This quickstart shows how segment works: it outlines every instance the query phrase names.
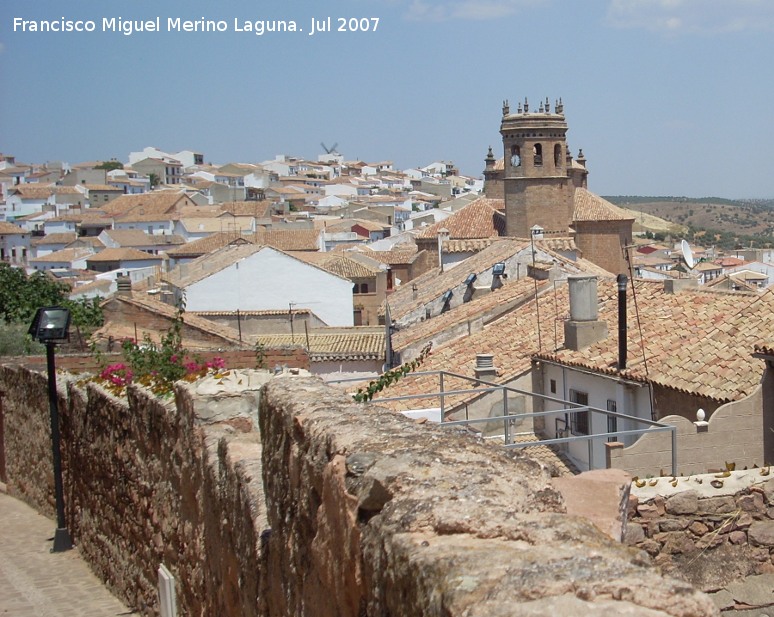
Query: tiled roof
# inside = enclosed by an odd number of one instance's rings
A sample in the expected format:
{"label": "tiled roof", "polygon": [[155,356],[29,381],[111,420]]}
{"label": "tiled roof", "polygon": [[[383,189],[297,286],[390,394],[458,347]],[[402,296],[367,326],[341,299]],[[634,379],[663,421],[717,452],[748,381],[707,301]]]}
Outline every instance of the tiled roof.
{"label": "tiled roof", "polygon": [[30,261],[35,263],[40,262],[48,263],[49,262],[70,262],[85,258],[94,254],[94,251],[88,248],[79,247],[77,248],[67,248],[53,252],[43,256],[30,259]]}
{"label": "tiled roof", "polygon": [[[763,338],[774,337],[774,294],[719,293],[704,290],[667,294],[659,282],[636,281],[637,300],[642,321],[642,339],[637,328],[630,287],[628,293],[629,327],[627,368],[623,371],[617,371],[617,342],[614,336],[580,351],[562,349],[542,357],[638,381],[651,381],[660,385],[722,401],[736,400],[751,393],[761,380],[762,364],[751,357],[755,344]],[[600,318],[608,321],[608,328],[615,327],[617,306],[615,287],[612,283],[600,282]],[[647,360],[646,370],[643,354]]]}
{"label": "tiled roof", "polygon": [[409,265],[416,259],[419,254],[416,250],[398,249],[393,249],[389,251],[369,251],[366,255],[382,263],[395,266],[400,265]]}
{"label": "tiled roof", "polygon": [[[471,272],[477,274],[510,257],[528,246],[528,241],[509,238],[503,238],[494,243],[486,249],[468,258],[463,264],[453,268],[446,269],[442,272],[435,268],[412,280],[410,285],[402,285],[388,298],[392,317],[397,320],[414,310],[421,307],[439,297],[449,289],[461,284]],[[415,296],[414,287],[417,291]]]}
{"label": "tiled roof", "polygon": [[382,269],[360,261],[346,254],[327,252],[323,253],[308,251],[288,252],[296,258],[308,263],[313,264],[339,276],[347,279],[364,278],[372,278],[383,271]]}
{"label": "tiled roof", "polygon": [[45,236],[33,238],[31,243],[34,247],[59,244],[66,245],[73,241],[77,238],[77,234],[74,232],[62,232],[47,234]]}
{"label": "tiled roof", "polygon": [[544,237],[543,239],[535,241],[535,245],[546,248],[546,249],[557,252],[570,252],[578,250],[573,238],[569,237]]}
{"label": "tiled roof", "polygon": [[54,192],[54,187],[50,186],[41,186],[20,184],[12,187],[8,190],[8,194],[18,194],[23,199],[48,199]]}
{"label": "tiled roof", "polygon": [[[614,281],[599,280],[599,318],[607,322],[610,334],[606,340],[578,351],[563,348],[562,322],[569,313],[567,285],[558,285],[539,296],[540,327],[533,299],[487,326],[481,331],[433,350],[420,370],[445,370],[473,377],[476,353],[492,353],[498,373],[497,382],[504,383],[529,370],[532,356],[638,381],[650,381],[668,387],[721,401],[736,400],[750,394],[760,382],[763,364],[752,356],[754,346],[762,340],[774,340],[774,291],[758,295],[741,293],[734,294],[693,291],[670,294],[663,292],[663,282],[637,280],[635,284],[642,325],[642,339],[637,325],[631,287],[627,290],[629,327],[627,370],[617,371],[617,338],[614,334],[617,320],[617,289]],[[437,376],[420,376],[398,382],[383,392],[384,397],[437,392]],[[438,397],[387,403],[398,409],[438,406]],[[448,389],[469,386],[450,378],[444,386]],[[463,398],[450,396],[445,403],[451,406]],[[649,368],[646,373],[643,351]]]}
{"label": "tiled roof", "polygon": [[129,261],[138,261],[155,260],[160,263],[162,259],[161,257],[131,248],[106,248],[88,258],[87,263],[98,262]]}
{"label": "tiled roof", "polygon": [[495,237],[483,238],[461,239],[451,239],[444,241],[442,249],[444,253],[454,254],[455,253],[459,253],[478,252],[490,246],[497,239],[496,235]]}
{"label": "tiled roof", "polygon": [[131,212],[136,215],[158,215],[170,213],[185,205],[192,205],[191,200],[182,193],[175,191],[153,191],[153,192],[134,195],[124,195],[104,204],[100,205],[100,209],[111,216],[125,216]]}
{"label": "tiled roof", "polygon": [[163,235],[149,234],[142,230],[132,229],[112,229],[104,231],[108,236],[123,247],[153,246],[179,245],[184,243],[184,239],[180,236],[176,234],[167,234]]}
{"label": "tiled roof", "polygon": [[248,243],[252,244],[253,235],[240,236],[234,233],[221,232],[181,245],[171,250],[167,251],[167,255],[178,258],[189,257],[199,257],[233,242],[236,243]]}
{"label": "tiled roof", "polygon": [[[379,360],[385,357],[385,332],[383,328],[354,327],[345,329],[337,328],[329,331],[321,330],[310,331],[308,335],[310,360],[316,362],[331,360]],[[271,348],[294,345],[308,346],[306,334],[265,334],[256,336],[256,342]]]}
{"label": "tiled roof", "polygon": [[178,288],[185,288],[208,277],[214,273],[218,272],[238,261],[249,257],[261,250],[263,246],[250,243],[246,244],[225,245],[213,251],[203,255],[186,264],[176,267],[163,277]]}
{"label": "tiled roof", "polygon": [[[239,315],[243,317],[260,317],[289,316],[289,309],[270,309],[268,310],[239,310]],[[236,311],[194,311],[191,313],[205,318],[236,316]],[[311,309],[302,307],[292,307],[292,315],[307,314],[312,314]]]}
{"label": "tiled roof", "polygon": [[[511,310],[521,302],[528,299],[534,295],[536,287],[534,278],[523,277],[517,280],[509,280],[500,288],[455,307],[446,312],[394,333],[392,337],[393,348],[398,351],[418,342],[428,341],[438,334],[451,329],[455,326],[482,317],[486,323],[500,314]],[[544,281],[537,284],[540,289],[548,282]]]}
{"label": "tiled roof", "polygon": [[505,234],[505,216],[497,210],[495,203],[501,201],[488,198],[480,197],[462,208],[449,217],[423,229],[417,237],[426,238],[433,238],[437,236],[440,230],[446,228],[449,232],[449,238],[454,239],[487,238]]}
{"label": "tiled roof", "polygon": [[7,235],[26,235],[30,233],[30,232],[18,226],[11,223],[5,222],[0,222],[0,234]]}
{"label": "tiled roof", "polygon": [[267,199],[262,201],[247,201],[225,202],[218,205],[224,212],[228,212],[237,216],[252,216],[258,218],[268,218],[271,214],[271,210],[275,203]]}
{"label": "tiled roof", "polygon": [[96,251],[102,250],[105,246],[103,242],[96,236],[80,236],[71,241],[65,248],[90,247]]}
{"label": "tiled roof", "polygon": [[274,229],[260,230],[255,233],[253,242],[263,244],[277,248],[283,251],[315,251],[319,249],[320,230],[312,229]]}
{"label": "tiled roof", "polygon": [[583,188],[575,188],[574,199],[574,208],[573,221],[602,221],[625,220],[635,220],[630,214],[615,205]]}
{"label": "tiled roof", "polygon": [[[189,263],[176,267],[163,277],[177,287],[184,288],[208,277],[214,273],[221,271],[236,262],[247,258],[264,249],[276,250],[293,260],[297,258],[274,247],[269,247],[260,244],[241,243],[224,246],[195,259]],[[308,266],[322,270],[330,275],[345,279],[346,278],[313,264],[306,262]]]}

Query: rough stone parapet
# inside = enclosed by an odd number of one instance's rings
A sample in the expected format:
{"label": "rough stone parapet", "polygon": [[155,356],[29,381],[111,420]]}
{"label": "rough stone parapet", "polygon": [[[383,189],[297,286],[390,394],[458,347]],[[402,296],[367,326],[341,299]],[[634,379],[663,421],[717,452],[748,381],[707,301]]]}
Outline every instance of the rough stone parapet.
{"label": "rough stone parapet", "polygon": [[[304,616],[464,615],[468,616],[598,614],[695,617],[718,614],[710,599],[683,582],[658,576],[645,552],[615,543],[589,521],[565,514],[563,500],[538,462],[511,456],[463,432],[418,424],[375,406],[363,406],[312,378],[279,376],[262,387],[253,372],[233,373],[225,380],[176,385],[175,400],[163,400],[134,385],[122,400],[94,385],[59,380],[67,520],[78,549],[116,594],[143,615],[158,615],[156,568],[163,562],[176,577],[179,615]],[[45,375],[5,366],[0,373],[10,492],[50,512],[53,498]],[[754,542],[767,543],[768,529],[755,527]],[[255,430],[255,405],[259,399],[259,432]],[[756,556],[768,555],[768,548],[755,546]],[[755,498],[741,502],[746,509],[756,507]]]}
{"label": "rough stone parapet", "polygon": [[642,481],[643,487],[633,489],[626,533],[626,543],[649,553],[664,572],[685,580],[700,589],[711,592],[727,587],[731,583],[748,576],[774,573],[774,479],[769,479],[770,468],[764,468],[676,478],[663,477]]}
{"label": "rough stone parapet", "polygon": [[643,551],[631,551],[611,540],[589,521],[565,514],[562,499],[539,464],[529,459],[513,458],[466,433],[416,423],[378,407],[355,405],[348,398],[311,379],[280,379],[268,383],[260,411],[269,522],[272,529],[266,550],[270,591],[266,597],[268,614],[336,616],[381,615],[525,615],[590,614],[612,612],[623,615],[715,615],[718,611],[709,599],[674,579],[663,579],[650,567]]}

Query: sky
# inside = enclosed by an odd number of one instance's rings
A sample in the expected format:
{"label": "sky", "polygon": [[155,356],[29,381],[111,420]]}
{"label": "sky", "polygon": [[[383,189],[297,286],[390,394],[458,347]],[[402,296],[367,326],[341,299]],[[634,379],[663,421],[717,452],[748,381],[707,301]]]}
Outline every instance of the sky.
{"label": "sky", "polygon": [[[582,148],[590,171],[589,188],[600,195],[679,195],[693,197],[774,198],[771,151],[774,147],[774,0],[306,0],[185,0],[35,0],[2,0],[0,12],[0,151],[28,163],[117,159],[126,162],[129,153],[152,145],[170,153],[188,149],[202,152],[209,163],[258,162],[284,154],[314,159],[334,143],[347,160],[392,161],[399,170],[439,160],[452,160],[464,174],[480,177],[489,145],[502,157],[499,129],[504,98],[514,107],[527,97],[535,110],[540,100],[562,98],[572,153]],[[93,21],[92,32],[31,32],[30,22]],[[159,20],[160,30],[128,33],[109,30],[112,21]],[[219,22],[223,32],[177,31],[177,22]],[[298,31],[268,32],[277,21],[294,22]],[[310,34],[313,20],[324,26],[329,18],[333,31]]]}

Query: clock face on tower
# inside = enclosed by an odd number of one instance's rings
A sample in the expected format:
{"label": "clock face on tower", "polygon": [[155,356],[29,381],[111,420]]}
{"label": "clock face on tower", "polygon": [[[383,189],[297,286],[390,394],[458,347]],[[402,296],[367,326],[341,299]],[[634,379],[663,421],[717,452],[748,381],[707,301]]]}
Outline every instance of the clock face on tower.
{"label": "clock face on tower", "polygon": [[511,155],[511,166],[516,167],[520,166],[520,157],[519,155],[515,153]]}

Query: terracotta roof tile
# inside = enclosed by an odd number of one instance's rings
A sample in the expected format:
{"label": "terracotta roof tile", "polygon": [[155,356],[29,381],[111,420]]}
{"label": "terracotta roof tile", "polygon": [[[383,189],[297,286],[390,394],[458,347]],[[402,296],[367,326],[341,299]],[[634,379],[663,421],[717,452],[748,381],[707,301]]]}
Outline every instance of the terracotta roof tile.
{"label": "terracotta roof tile", "polygon": [[[385,332],[383,328],[354,327],[344,329],[316,330],[308,333],[310,359],[313,363],[331,360],[379,360],[385,357]],[[256,342],[272,348],[293,345],[307,346],[307,334],[266,334],[256,336]]]}
{"label": "terracotta roof tile", "polygon": [[100,262],[123,261],[137,261],[154,260],[161,263],[162,259],[161,257],[132,248],[107,248],[87,258],[87,262]]}
{"label": "terracotta roof tile", "polygon": [[[562,323],[569,313],[567,285],[558,285],[539,296],[540,320],[538,324],[535,300],[531,300],[475,333],[435,349],[422,366],[422,370],[444,370],[473,377],[476,353],[492,353],[498,373],[497,382],[503,383],[529,371],[533,356],[636,381],[650,381],[668,387],[721,401],[736,400],[750,394],[760,382],[763,362],[752,357],[755,345],[767,340],[774,341],[774,291],[756,294],[689,291],[673,294],[664,293],[662,282],[637,280],[635,285],[642,324],[642,338],[637,327],[630,286],[628,303],[629,329],[627,370],[617,371],[617,339],[613,333],[604,341],[577,352],[563,348]],[[439,380],[434,376],[419,376],[405,379],[385,390],[382,397],[437,392]],[[599,280],[599,315],[614,331],[617,318],[617,292],[615,281]],[[437,406],[438,398],[429,396],[421,399],[387,403],[391,408],[400,409]],[[448,389],[469,387],[469,383],[449,378],[444,386]],[[446,403],[451,406],[465,399],[461,396],[449,396]],[[646,373],[643,355],[648,359]]]}
{"label": "terracotta roof tile", "polygon": [[574,208],[573,221],[600,221],[623,220],[635,220],[630,214],[615,205],[583,188],[575,188],[574,199]]}
{"label": "terracotta roof tile", "polygon": [[503,201],[482,197],[471,202],[449,217],[425,228],[419,233],[418,237],[425,238],[433,238],[437,236],[440,230],[446,228],[449,232],[449,239],[488,238],[494,236],[501,236],[505,234],[505,215],[496,208],[496,203]]}
{"label": "terracotta roof tile", "polygon": [[30,232],[16,225],[4,221],[0,221],[0,234],[7,235],[26,235],[30,233]]}
{"label": "terracotta roof tile", "polygon": [[62,232],[47,234],[45,236],[33,238],[31,243],[33,247],[60,244],[66,245],[73,241],[77,238],[77,234],[74,232]]}

